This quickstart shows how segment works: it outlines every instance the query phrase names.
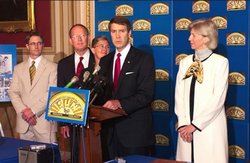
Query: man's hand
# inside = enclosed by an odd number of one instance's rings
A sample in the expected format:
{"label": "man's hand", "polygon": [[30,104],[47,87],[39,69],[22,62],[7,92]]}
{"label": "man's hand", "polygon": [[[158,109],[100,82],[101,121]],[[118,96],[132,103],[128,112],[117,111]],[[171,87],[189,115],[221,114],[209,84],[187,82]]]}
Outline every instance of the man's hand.
{"label": "man's hand", "polygon": [[22,117],[25,121],[31,125],[35,125],[37,123],[36,118],[37,118],[35,114],[34,114],[30,108],[26,108],[20,113],[22,113]]}
{"label": "man's hand", "polygon": [[120,108],[122,108],[120,103],[119,100],[110,100],[108,101],[102,106],[108,108],[112,110],[116,110]]}
{"label": "man's hand", "polygon": [[61,128],[60,126],[61,135],[65,138],[69,138],[70,136],[69,131],[70,133],[70,130],[68,126],[62,126]]}
{"label": "man's hand", "polygon": [[35,115],[33,116],[26,121],[31,125],[36,125],[37,121],[36,122],[37,117]]}

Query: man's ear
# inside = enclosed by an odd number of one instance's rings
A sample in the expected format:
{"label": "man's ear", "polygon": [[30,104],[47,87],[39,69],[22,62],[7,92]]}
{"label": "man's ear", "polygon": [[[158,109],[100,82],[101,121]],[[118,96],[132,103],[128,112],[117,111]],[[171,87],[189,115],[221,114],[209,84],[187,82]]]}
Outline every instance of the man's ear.
{"label": "man's ear", "polygon": [[69,38],[69,42],[72,46],[73,45],[72,40],[73,39]]}
{"label": "man's ear", "polygon": [[25,45],[28,50],[29,50],[29,45],[27,44]]}
{"label": "man's ear", "polygon": [[132,30],[129,30],[129,36],[132,37]]}

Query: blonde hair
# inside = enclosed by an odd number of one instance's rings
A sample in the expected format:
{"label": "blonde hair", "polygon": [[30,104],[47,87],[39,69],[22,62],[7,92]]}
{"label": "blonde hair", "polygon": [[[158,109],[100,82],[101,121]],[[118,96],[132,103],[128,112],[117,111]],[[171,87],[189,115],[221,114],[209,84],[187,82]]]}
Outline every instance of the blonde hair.
{"label": "blonde hair", "polygon": [[209,41],[207,43],[207,47],[212,50],[213,50],[217,47],[218,43],[218,30],[216,24],[210,19],[200,19],[193,21],[189,26],[189,30],[191,31],[193,29],[197,31],[199,31],[199,33],[205,37],[208,37],[209,39]]}

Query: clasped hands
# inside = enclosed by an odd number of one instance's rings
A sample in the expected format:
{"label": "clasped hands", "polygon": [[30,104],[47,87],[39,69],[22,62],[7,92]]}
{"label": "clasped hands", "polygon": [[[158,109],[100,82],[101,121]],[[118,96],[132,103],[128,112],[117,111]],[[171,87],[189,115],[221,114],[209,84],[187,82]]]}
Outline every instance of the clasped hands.
{"label": "clasped hands", "polygon": [[37,121],[36,119],[37,119],[36,115],[34,114],[30,108],[26,108],[20,113],[22,114],[22,118],[30,125],[36,125]]}
{"label": "clasped hands", "polygon": [[184,140],[182,141],[188,142],[190,143],[193,139],[193,132],[197,129],[192,125],[186,125],[188,126],[184,126],[178,129],[178,131],[180,135],[180,137]]}

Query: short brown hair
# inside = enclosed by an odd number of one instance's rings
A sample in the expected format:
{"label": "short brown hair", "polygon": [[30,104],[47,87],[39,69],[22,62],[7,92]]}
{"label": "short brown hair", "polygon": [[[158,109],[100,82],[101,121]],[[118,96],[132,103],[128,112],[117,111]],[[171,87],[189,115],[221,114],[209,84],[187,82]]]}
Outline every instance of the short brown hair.
{"label": "short brown hair", "polygon": [[44,39],[40,32],[34,31],[36,32],[31,32],[27,37],[26,35],[25,42],[27,44],[29,44],[30,38],[33,36],[37,36],[41,38],[42,42],[43,43],[44,43]]}
{"label": "short brown hair", "polygon": [[111,26],[113,23],[121,25],[125,25],[127,28],[129,32],[131,29],[131,23],[130,22],[126,17],[122,16],[117,16],[113,18],[110,20],[108,27],[110,31]]}

